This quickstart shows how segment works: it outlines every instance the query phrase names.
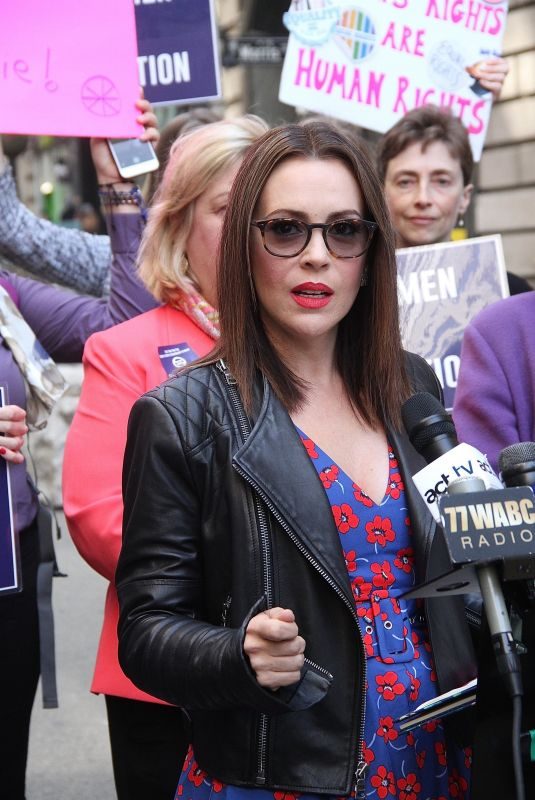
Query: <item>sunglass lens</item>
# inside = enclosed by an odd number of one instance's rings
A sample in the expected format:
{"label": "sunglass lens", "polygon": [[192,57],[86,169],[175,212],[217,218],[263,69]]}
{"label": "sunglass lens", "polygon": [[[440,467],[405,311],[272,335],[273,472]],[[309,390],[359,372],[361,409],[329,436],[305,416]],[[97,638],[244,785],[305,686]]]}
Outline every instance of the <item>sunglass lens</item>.
{"label": "sunglass lens", "polygon": [[285,219],[274,219],[267,222],[265,226],[265,243],[270,252],[276,255],[281,255],[288,256],[296,254],[302,249],[307,236],[307,228],[299,220]]}

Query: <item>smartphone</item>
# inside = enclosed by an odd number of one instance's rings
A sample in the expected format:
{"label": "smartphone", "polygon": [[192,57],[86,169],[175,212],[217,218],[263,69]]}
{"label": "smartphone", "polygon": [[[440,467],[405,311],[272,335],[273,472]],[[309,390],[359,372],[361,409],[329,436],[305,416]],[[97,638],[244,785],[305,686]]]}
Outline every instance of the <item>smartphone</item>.
{"label": "smartphone", "polygon": [[108,142],[111,152],[121,177],[127,179],[153,171],[158,168],[159,164],[154,148],[150,142],[142,142],[138,139],[109,139]]}

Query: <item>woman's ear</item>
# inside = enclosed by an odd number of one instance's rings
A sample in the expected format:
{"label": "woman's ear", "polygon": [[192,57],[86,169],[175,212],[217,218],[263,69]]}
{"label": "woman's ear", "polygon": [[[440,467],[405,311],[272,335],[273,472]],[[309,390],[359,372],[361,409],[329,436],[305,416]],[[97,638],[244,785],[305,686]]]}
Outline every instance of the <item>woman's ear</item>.
{"label": "woman's ear", "polygon": [[459,206],[459,215],[463,215],[468,208],[471,201],[473,190],[474,189],[473,184],[468,184],[464,186]]}

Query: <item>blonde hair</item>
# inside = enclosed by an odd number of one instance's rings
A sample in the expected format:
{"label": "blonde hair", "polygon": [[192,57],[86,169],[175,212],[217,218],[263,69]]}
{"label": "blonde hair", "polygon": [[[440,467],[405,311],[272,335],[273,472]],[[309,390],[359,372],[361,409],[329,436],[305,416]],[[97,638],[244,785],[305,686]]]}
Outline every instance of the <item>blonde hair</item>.
{"label": "blonde hair", "polygon": [[138,268],[140,277],[147,288],[160,303],[175,301],[182,294],[192,292],[196,287],[188,272],[186,244],[190,232],[195,201],[218,175],[241,159],[250,145],[262,136],[269,128],[261,118],[251,115],[236,118],[212,123],[179,137],[172,145],[168,164],[150,210],[138,257]]}

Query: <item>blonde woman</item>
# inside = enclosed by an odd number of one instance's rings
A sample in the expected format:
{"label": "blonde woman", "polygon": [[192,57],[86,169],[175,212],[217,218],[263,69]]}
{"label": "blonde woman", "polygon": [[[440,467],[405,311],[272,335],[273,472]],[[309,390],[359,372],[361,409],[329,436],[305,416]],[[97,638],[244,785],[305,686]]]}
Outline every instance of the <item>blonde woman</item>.
{"label": "blonde woman", "polygon": [[63,480],[65,510],[71,534],[82,557],[110,582],[92,690],[106,695],[115,780],[119,799],[167,800],[173,796],[188,738],[180,709],[166,705],[136,688],[120,669],[117,656],[117,601],[113,579],[121,542],[122,507],[121,473],[128,415],[137,396],[161,382],[179,367],[211,350],[219,330],[215,299],[215,267],[220,234],[231,183],[248,147],[268,129],[265,123],[257,117],[248,116],[209,124],[176,140],[163,180],[154,200],[139,256],[140,274],[145,284],[162,306],[141,316],[135,326],[121,326],[113,336],[92,337],[84,353],[85,376],[81,399],[66,444]]}

